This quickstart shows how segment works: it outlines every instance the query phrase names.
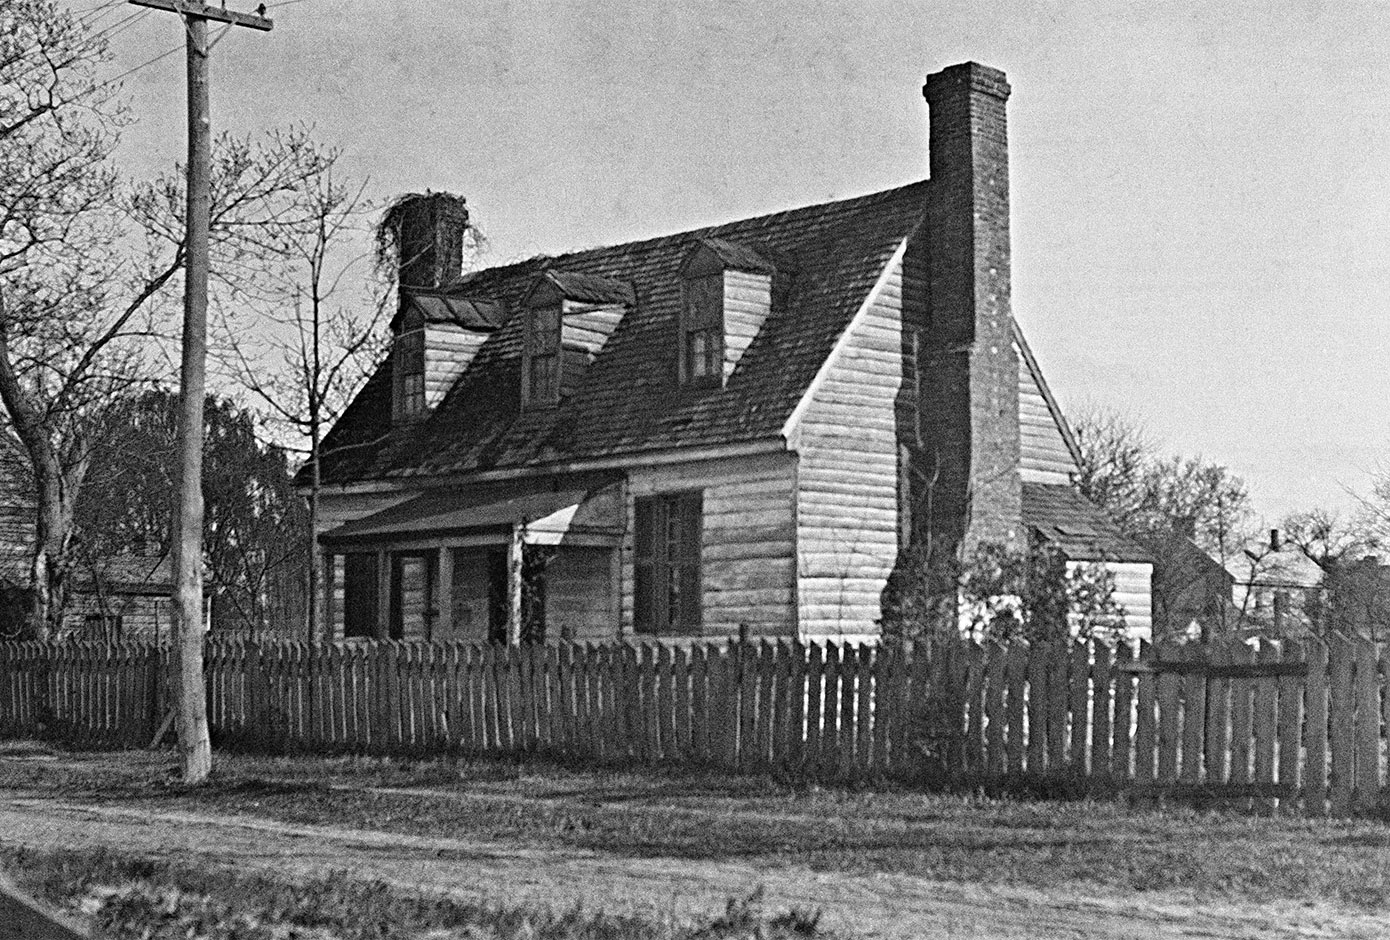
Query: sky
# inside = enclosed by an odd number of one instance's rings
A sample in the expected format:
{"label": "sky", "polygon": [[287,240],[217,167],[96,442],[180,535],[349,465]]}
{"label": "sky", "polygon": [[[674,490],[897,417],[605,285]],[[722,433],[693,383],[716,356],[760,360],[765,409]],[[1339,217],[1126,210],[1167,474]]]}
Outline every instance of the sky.
{"label": "sky", "polygon": [[[970,58],[1006,71],[1014,92],[1009,100],[1014,311],[1065,411],[1112,408],[1140,422],[1162,450],[1213,459],[1245,478],[1265,519],[1316,506],[1348,509],[1390,460],[1390,2],[1195,2],[1107,3],[830,0],[580,0],[443,2],[293,0],[270,4],[273,32],[231,29],[212,53],[213,128],[247,134],[299,122],[344,151],[343,165],[380,197],[427,188],[462,193],[490,244],[488,262],[621,242],[894,187],[927,175],[925,75]],[[154,174],[183,157],[185,140],[183,30],[175,16],[118,4],[98,13],[97,28],[113,28],[111,74],[139,67],[123,80],[136,121],[126,132],[121,158],[131,174]],[[102,0],[72,0],[74,10],[99,9]]]}

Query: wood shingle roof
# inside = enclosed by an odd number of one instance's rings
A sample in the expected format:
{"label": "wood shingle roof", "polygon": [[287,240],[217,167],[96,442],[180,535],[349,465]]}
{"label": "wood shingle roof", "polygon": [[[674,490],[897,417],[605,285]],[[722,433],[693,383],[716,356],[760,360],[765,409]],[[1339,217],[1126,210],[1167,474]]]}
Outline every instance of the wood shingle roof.
{"label": "wood shingle roof", "polygon": [[[880,193],[798,209],[659,238],[531,260],[475,272],[440,293],[499,300],[512,316],[488,338],[438,408],[423,422],[391,426],[391,363],[387,356],[323,442],[322,479],[330,484],[518,468],[676,448],[743,443],[779,437],[784,424],[900,244],[920,223],[926,203],[926,181]],[[723,388],[680,388],[676,382],[676,326],[681,294],[680,266],[690,249],[701,240],[731,243],[764,258],[779,258],[777,278],[789,281],[775,290],[775,306],[764,325]],[[582,376],[574,393],[557,407],[522,409],[520,399],[523,317],[516,314],[527,291],[547,271],[587,284],[599,278],[631,285],[634,301],[599,355]]]}

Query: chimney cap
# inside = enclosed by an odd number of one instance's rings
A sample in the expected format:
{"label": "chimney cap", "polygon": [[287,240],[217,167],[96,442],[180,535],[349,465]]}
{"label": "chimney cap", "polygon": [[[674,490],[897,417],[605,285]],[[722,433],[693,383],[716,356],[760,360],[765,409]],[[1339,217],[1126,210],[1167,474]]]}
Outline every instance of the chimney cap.
{"label": "chimney cap", "polygon": [[968,91],[985,93],[1004,101],[1010,96],[1011,88],[1003,71],[971,61],[949,66],[928,76],[922,91],[929,102],[962,86]]}

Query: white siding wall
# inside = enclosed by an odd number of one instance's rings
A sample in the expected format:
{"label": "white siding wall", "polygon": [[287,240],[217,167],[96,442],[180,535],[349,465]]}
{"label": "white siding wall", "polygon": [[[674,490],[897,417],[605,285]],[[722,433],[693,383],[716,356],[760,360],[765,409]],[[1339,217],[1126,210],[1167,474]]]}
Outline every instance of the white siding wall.
{"label": "white siding wall", "polygon": [[888,275],[870,306],[850,329],[822,384],[817,388],[798,425],[797,538],[798,547],[800,630],[804,637],[878,634],[882,592],[895,563],[899,545],[898,450],[895,403],[902,386],[902,267],[899,263]]}
{"label": "white siding wall", "polygon": [[1070,484],[1072,474],[1079,472],[1056,421],[1042,393],[1038,379],[1033,374],[1025,357],[1019,354],[1019,403],[1021,442],[1021,477],[1026,482]]}
{"label": "white siding wall", "polygon": [[[1152,564],[1145,562],[1106,562],[1105,567],[1114,573],[1115,581],[1114,600],[1125,609],[1127,635],[1132,639],[1152,639]],[[1068,568],[1072,570],[1087,566],[1090,562],[1068,561]]]}
{"label": "white siding wall", "polygon": [[736,635],[742,623],[755,635],[795,636],[796,631],[795,492],[796,464],[793,454],[777,454],[630,470],[626,509],[629,522],[622,546],[622,633],[630,636],[633,623],[633,500],[637,497],[699,489],[703,491],[704,530],[702,543],[703,635]]}
{"label": "white siding wall", "polygon": [[431,324],[425,330],[425,403],[427,408],[433,408],[439,404],[457,379],[466,368],[488,334],[463,328],[452,324]]}
{"label": "white siding wall", "polygon": [[617,634],[611,592],[613,549],[561,545],[546,568],[546,633],[548,639],[559,639],[563,636],[579,641],[600,641],[613,639]]}
{"label": "white siding wall", "polygon": [[621,305],[597,306],[566,301],[562,317],[562,345],[582,347],[591,357],[598,353],[621,319],[625,308]]}
{"label": "white siding wall", "polygon": [[730,270],[724,273],[724,311],[725,329],[724,374],[726,379],[731,375],[743,354],[756,336],[770,311],[771,297],[771,276]]}

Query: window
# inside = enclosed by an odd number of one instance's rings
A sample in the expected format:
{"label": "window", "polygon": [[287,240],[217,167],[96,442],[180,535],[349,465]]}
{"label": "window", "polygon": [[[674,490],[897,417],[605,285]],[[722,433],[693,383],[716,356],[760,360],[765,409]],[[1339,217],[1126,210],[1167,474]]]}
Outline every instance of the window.
{"label": "window", "polygon": [[424,330],[420,329],[398,335],[395,346],[395,368],[399,376],[397,390],[398,397],[397,416],[401,418],[411,418],[420,416],[425,412],[424,351]]}
{"label": "window", "polygon": [[524,349],[526,384],[525,402],[529,404],[553,404],[558,402],[560,397],[560,354],[561,350],[560,309],[558,305],[530,309]]}
{"label": "window", "polygon": [[701,626],[701,589],[700,561],[702,532],[702,493],[694,492],[643,498],[635,500],[635,628],[638,632],[656,634],[696,634]]}
{"label": "window", "polygon": [[684,282],[681,324],[681,382],[686,383],[705,383],[722,384],[724,351],[723,274],[715,274],[689,278]]}

